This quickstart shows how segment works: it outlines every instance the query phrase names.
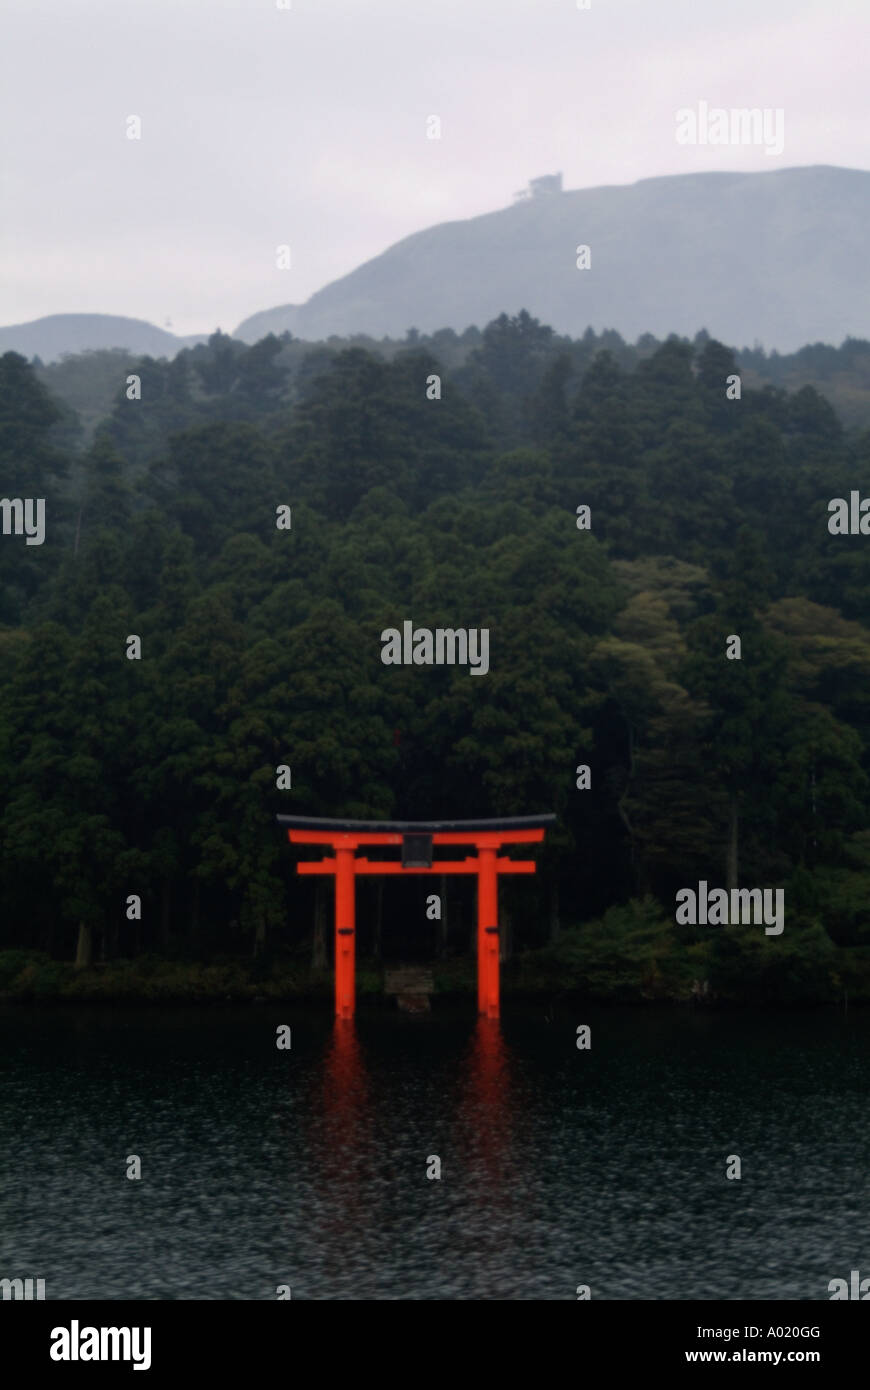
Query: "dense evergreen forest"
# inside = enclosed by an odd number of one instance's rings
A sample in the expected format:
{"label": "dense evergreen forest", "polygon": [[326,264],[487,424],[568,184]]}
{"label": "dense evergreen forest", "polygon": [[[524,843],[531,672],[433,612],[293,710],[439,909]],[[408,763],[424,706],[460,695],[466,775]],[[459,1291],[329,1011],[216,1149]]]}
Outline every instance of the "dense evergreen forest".
{"label": "dense evergreen forest", "polygon": [[[824,373],[866,371],[868,344],[803,350],[821,388],[776,383],[764,353],[740,358],[707,335],[628,347],[613,333],[569,342],[525,314],[471,331],[375,348],[266,339],[250,348],[221,335],[169,362],[90,353],[48,369],[9,352],[0,359],[0,498],[46,498],[45,544],[0,534],[0,987],[16,995],[145,993],[168,961],[191,992],[302,990],[328,968],[327,899],[299,878],[275,813],[418,818],[558,812],[535,879],[503,885],[505,980],[518,989],[575,990],[604,999],[870,1000],[870,536],[830,534],[828,502],[870,492],[870,434],[822,395]],[[450,881],[442,922],[427,921],[423,881],[359,887],[360,952],[375,979],[381,958],[438,957],[445,987],[473,977],[471,883]],[[675,922],[675,892],[699,882],[785,890],[785,932],[774,938],[757,926],[688,926]],[[467,667],[384,666],[380,633],[409,619],[417,626],[490,629],[489,674],[473,680]],[[98,400],[120,364],[124,374],[101,424],[69,403]],[[740,635],[741,660],[726,659],[726,638]],[[142,919],[127,917],[128,896],[141,897]],[[292,768],[292,787],[279,790],[278,767]],[[141,638],[141,659],[129,659],[130,636]]]}

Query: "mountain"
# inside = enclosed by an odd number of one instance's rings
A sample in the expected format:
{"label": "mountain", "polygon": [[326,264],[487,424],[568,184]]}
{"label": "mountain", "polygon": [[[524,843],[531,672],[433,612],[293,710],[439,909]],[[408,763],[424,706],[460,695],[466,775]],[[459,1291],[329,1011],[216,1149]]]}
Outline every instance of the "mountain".
{"label": "mountain", "polygon": [[15,351],[28,358],[36,356],[47,363],[67,354],[91,350],[122,348],[137,354],[172,358],[183,348],[207,341],[206,335],[180,337],[139,319],[97,314],[61,314],[48,316],[22,324],[0,327],[0,353]]}
{"label": "mountain", "polygon": [[[279,335],[288,331],[298,337],[309,337],[299,331],[299,316],[305,306],[286,305],[278,308],[261,311],[249,316],[232,335],[251,345],[272,333]],[[334,284],[342,284],[341,280]],[[404,329],[401,336],[404,337]]]}
{"label": "mountain", "polygon": [[[866,267],[866,230],[870,222],[870,172],[822,165],[757,173],[709,172],[645,179],[634,184],[552,192],[552,180],[540,180],[535,195],[501,210],[463,221],[444,223],[409,236],[313,295],[306,303],[263,311],[243,321],[233,336],[252,343],[271,331],[313,340],[357,333],[400,337],[412,326],[423,332],[485,324],[500,314],[526,310],[559,332],[579,336],[588,328],[613,328],[631,340],[644,333],[693,335],[701,329],[736,347],[756,342],[785,352],[816,341],[839,344],[846,336],[870,337],[870,281]],[[576,269],[576,247],[584,243],[591,248],[591,269]]]}

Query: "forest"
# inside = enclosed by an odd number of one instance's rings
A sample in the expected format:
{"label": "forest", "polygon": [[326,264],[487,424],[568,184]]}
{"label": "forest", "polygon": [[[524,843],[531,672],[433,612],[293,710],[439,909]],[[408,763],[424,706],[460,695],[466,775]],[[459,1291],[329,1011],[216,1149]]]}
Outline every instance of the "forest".
{"label": "forest", "polygon": [[[45,543],[32,546],[8,524],[0,536],[0,990],[9,998],[242,998],[329,994],[331,910],[326,888],[295,875],[298,854],[279,833],[276,814],[419,819],[557,813],[534,878],[501,885],[505,990],[623,1002],[862,1003],[870,992],[870,537],[829,532],[829,502],[870,492],[870,422],[854,377],[870,360],[870,344],[803,350],[806,385],[757,350],[742,355],[705,335],[627,346],[613,333],[566,341],[525,313],[470,331],[389,345],[265,339],[250,348],[221,334],[169,361],[90,353],[47,368],[11,352],[0,358],[0,498],[45,498]],[[429,921],[423,880],[358,888],[360,989],[376,998],[384,961],[432,959],[444,994],[474,988],[472,884],[442,879],[443,917]],[[462,666],[384,665],[380,634],[409,620],[425,628],[488,629],[489,670],[477,680]],[[757,926],[678,923],[674,895],[700,883],[784,891],[785,931],[773,938]]]}

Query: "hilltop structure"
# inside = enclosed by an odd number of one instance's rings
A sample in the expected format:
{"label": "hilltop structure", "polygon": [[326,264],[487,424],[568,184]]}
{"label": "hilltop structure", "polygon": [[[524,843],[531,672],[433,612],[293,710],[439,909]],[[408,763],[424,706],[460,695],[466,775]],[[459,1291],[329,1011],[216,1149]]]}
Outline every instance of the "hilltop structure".
{"label": "hilltop structure", "polygon": [[518,192],[514,196],[514,201],[522,201],[534,198],[546,197],[562,193],[562,173],[543,176],[530,180],[527,188]]}

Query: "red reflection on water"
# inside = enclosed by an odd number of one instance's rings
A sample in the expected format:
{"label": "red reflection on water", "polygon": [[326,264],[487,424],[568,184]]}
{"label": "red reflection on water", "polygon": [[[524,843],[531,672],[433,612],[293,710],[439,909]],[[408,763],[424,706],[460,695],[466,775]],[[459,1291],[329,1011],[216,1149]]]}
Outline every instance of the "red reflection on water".
{"label": "red reflection on water", "polygon": [[335,1018],[332,1040],[324,1056],[322,1072],[321,1113],[312,1135],[325,1190],[329,1193],[330,1226],[334,1229],[351,1226],[362,1214],[365,1188],[369,1177],[373,1137],[369,1081],[354,1021]]}
{"label": "red reflection on water", "polygon": [[354,1019],[335,1018],[332,1041],[324,1057],[323,1070],[323,1115],[331,1146],[335,1145],[350,1146],[361,1137],[360,1130],[368,1117],[369,1097],[369,1086]]}
{"label": "red reflection on water", "polygon": [[503,1037],[499,1020],[480,1016],[462,1067],[464,1074],[460,1079],[460,1098],[458,1116],[471,1157],[479,1176],[504,1195],[510,1190],[513,1140],[516,1123],[514,1078],[512,1074],[511,1055]]}

